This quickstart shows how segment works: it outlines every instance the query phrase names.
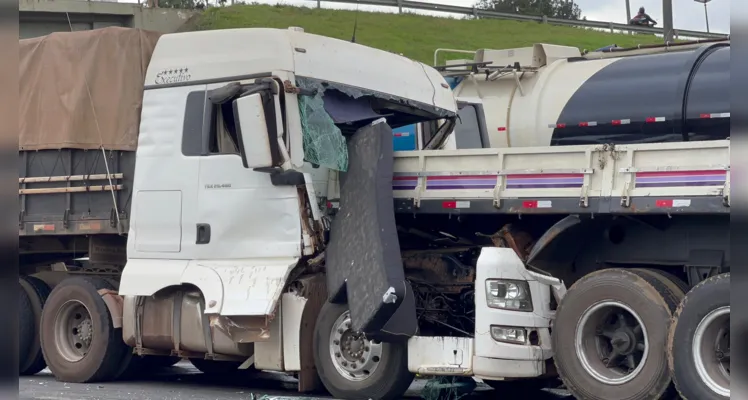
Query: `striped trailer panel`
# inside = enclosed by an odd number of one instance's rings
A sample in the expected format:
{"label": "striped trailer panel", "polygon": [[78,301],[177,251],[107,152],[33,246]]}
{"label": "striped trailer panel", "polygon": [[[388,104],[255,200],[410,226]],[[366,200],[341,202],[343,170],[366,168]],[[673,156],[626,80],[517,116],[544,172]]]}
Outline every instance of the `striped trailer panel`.
{"label": "striped trailer panel", "polygon": [[415,190],[417,186],[418,182],[418,176],[409,176],[393,176],[393,190]]}
{"label": "striped trailer panel", "polygon": [[[729,214],[730,207],[724,204],[724,199],[718,195],[689,195],[678,197],[665,197],[645,195],[631,196],[631,205],[626,207],[621,205],[622,198],[618,193],[611,197],[590,196],[585,207],[579,199],[583,191],[585,175],[581,173],[549,173],[537,174],[505,175],[503,193],[498,193],[501,199],[500,204],[495,201],[497,181],[501,179],[501,174],[446,176],[440,175],[423,177],[426,188],[418,189],[419,177],[415,175],[394,176],[393,181],[393,191],[418,191],[406,196],[395,194],[396,212],[429,214],[452,213],[477,215],[486,214],[567,214],[572,213],[595,214],[687,213],[700,214],[706,212],[712,213]],[[685,170],[687,171],[638,172],[634,174],[634,188],[723,187],[727,181],[727,172],[723,170]],[[580,189],[579,195],[573,192],[554,192],[552,196],[544,197],[542,189]],[[475,194],[461,193],[458,198],[452,197],[451,190],[471,191],[478,190]],[[423,190],[429,190],[432,194],[422,198]],[[434,194],[444,190],[444,196]],[[491,190],[490,196],[484,192]]]}
{"label": "striped trailer panel", "polygon": [[[494,189],[497,181],[498,175],[440,175],[438,176],[430,176],[426,177],[426,190],[464,190],[487,189]],[[418,184],[418,177],[405,175],[403,176],[397,176],[393,177],[393,190],[415,190]]]}
{"label": "striped trailer panel", "polygon": [[635,188],[655,188],[678,187],[713,186],[724,186],[727,176],[727,171],[711,170],[705,171],[677,171],[655,172],[637,172],[635,175]]}
{"label": "striped trailer panel", "polygon": [[506,185],[506,189],[541,189],[564,188],[581,188],[584,181],[584,174],[529,174],[527,175],[507,175]]}
{"label": "striped trailer panel", "polygon": [[497,175],[464,175],[460,176],[428,176],[426,180],[426,190],[464,190],[487,189],[494,189],[496,185],[497,179]]}
{"label": "striped trailer panel", "polygon": [[[584,174],[550,174],[518,174],[506,175],[506,182],[505,189],[549,189],[572,188],[581,188],[584,181]],[[440,175],[426,177],[426,190],[494,190],[500,175]],[[418,184],[418,176],[393,176],[393,190],[415,190]]]}
{"label": "striped trailer panel", "polygon": [[396,155],[392,183],[397,213],[420,214],[586,214],[724,214],[730,213],[730,191],[729,140],[708,142],[659,144],[654,143],[622,146],[590,146],[499,149],[487,149],[463,153],[453,150],[405,153]]}

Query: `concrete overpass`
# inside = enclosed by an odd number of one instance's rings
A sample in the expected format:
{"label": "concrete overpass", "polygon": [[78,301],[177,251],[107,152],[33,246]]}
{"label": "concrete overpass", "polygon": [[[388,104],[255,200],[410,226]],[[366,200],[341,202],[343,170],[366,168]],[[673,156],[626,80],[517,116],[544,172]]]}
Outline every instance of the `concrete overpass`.
{"label": "concrete overpass", "polygon": [[118,26],[148,29],[167,33],[174,32],[190,18],[194,15],[193,11],[162,8],[145,8],[133,3],[119,3],[99,1],[71,0],[19,0],[19,38],[27,38],[40,36],[59,31],[67,32],[71,30],[68,20],[68,14],[73,30],[87,30],[113,26]]}

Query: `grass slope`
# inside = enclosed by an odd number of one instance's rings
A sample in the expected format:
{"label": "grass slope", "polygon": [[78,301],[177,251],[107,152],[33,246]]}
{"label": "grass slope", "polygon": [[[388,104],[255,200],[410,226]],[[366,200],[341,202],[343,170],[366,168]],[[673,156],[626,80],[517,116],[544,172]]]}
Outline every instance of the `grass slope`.
{"label": "grass slope", "polygon": [[[635,35],[613,34],[570,27],[554,26],[535,23],[491,19],[475,20],[431,17],[412,14],[401,14],[358,12],[357,43],[401,54],[428,64],[433,64],[433,53],[436,48],[453,48],[469,50],[484,48],[496,49],[526,47],[536,43],[543,43],[574,46],[592,50],[613,44],[626,47],[638,44],[660,43],[661,39],[651,35]],[[262,5],[234,5],[236,6],[210,8],[190,23],[189,30],[203,30],[254,27],[286,28],[290,26],[301,26],[308,32],[346,40],[351,40],[355,17],[355,11],[332,10],[301,7]]]}

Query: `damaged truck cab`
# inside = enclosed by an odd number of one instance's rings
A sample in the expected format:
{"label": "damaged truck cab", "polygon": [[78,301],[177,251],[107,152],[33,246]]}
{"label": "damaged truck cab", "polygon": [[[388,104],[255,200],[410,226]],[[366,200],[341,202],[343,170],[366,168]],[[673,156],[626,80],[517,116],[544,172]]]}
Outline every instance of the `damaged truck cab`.
{"label": "damaged truck cab", "polygon": [[[300,373],[300,390],[310,390],[315,379],[304,376],[313,364],[331,392],[347,399],[370,390],[373,398],[399,396],[413,378],[412,372],[444,368],[443,362],[433,358],[433,349],[421,354],[425,342],[409,347],[417,365],[408,365],[405,344],[373,343],[371,337],[390,342],[394,331],[406,329],[416,322],[412,294],[404,278],[395,228],[391,183],[392,172],[392,128],[425,121],[440,121],[442,141],[454,123],[456,105],[450,89],[436,70],[401,56],[347,42],[306,34],[299,30],[245,29],[162,35],[147,69],[134,177],[126,262],[117,293],[123,308],[112,311],[114,328],[121,328],[125,343],[139,356],[174,356],[189,358],[201,371],[223,371],[250,368]],[[341,187],[353,200],[333,217],[326,206],[329,173],[341,176]],[[352,254],[368,253],[369,264],[362,271],[345,267]],[[398,309],[412,322],[392,329],[384,325]],[[461,342],[456,347],[470,358],[473,345]],[[424,354],[431,354],[432,366],[422,366]],[[356,235],[340,224],[367,231]],[[336,338],[330,336],[328,323],[335,323]],[[371,207],[347,213],[355,204]],[[351,352],[350,343],[361,343],[359,350]],[[380,228],[394,239],[376,235]],[[360,333],[363,329],[371,333],[366,341]],[[329,358],[348,349],[348,355]],[[376,387],[387,380],[391,387]],[[339,371],[337,382],[330,372]]]}

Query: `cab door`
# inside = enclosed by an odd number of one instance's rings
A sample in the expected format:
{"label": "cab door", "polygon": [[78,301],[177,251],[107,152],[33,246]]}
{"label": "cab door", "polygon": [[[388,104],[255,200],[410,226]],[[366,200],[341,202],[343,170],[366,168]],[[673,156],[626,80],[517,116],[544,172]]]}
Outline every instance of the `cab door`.
{"label": "cab door", "polygon": [[[207,85],[203,122],[204,138],[198,176],[198,209],[195,228],[198,259],[259,259],[301,256],[302,246],[299,203],[296,186],[276,186],[272,184],[270,174],[245,168],[239,151],[240,147],[232,101],[216,104],[220,99],[220,91],[230,82]],[[243,92],[251,88],[252,81],[243,81],[244,88]],[[263,96],[278,96],[270,92],[263,92]]]}

